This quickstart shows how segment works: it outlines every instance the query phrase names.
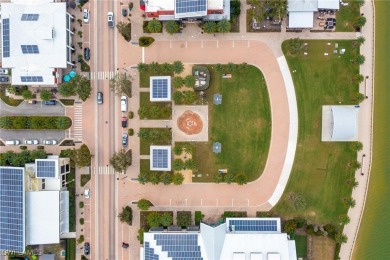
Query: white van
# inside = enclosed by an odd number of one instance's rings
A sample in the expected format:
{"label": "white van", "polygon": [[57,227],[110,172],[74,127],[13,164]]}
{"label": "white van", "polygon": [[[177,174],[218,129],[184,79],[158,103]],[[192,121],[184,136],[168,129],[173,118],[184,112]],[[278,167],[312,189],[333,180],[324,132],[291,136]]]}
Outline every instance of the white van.
{"label": "white van", "polygon": [[17,140],[8,140],[10,141],[6,141],[5,144],[8,145],[18,145],[21,143]]}
{"label": "white van", "polygon": [[127,97],[125,96],[121,96],[121,110],[122,112],[126,112],[127,110]]}

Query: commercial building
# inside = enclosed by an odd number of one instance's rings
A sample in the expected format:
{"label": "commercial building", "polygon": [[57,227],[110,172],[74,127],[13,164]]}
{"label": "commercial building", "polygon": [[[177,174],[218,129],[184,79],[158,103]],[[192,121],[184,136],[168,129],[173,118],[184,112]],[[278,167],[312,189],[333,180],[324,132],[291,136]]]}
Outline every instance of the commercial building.
{"label": "commercial building", "polygon": [[339,10],[339,0],[288,0],[288,14],[289,18],[288,27],[291,28],[313,28],[314,24],[314,12],[318,12],[320,10]]}
{"label": "commercial building", "polygon": [[72,38],[71,19],[73,18],[66,10],[66,2],[53,2],[53,0],[39,0],[35,1],[19,0],[14,0],[9,3],[1,3],[1,16],[2,56],[2,67],[11,69],[12,73],[11,85],[35,85],[44,86],[57,84],[60,76],[59,70],[65,68],[69,65],[73,65],[71,60],[72,44]]}
{"label": "commercial building", "polygon": [[145,10],[147,17],[152,18],[157,18],[160,20],[186,20],[190,21],[197,20],[217,20],[230,19],[230,0],[145,0]]}
{"label": "commercial building", "polygon": [[69,159],[61,158],[57,156],[49,156],[48,159],[41,159],[37,160],[33,163],[26,164],[25,167],[10,167],[0,166],[0,250],[8,252],[24,252],[27,245],[56,244],[60,242],[61,236],[66,235],[69,231],[69,193],[66,189],[66,175],[70,170]]}
{"label": "commercial building", "polygon": [[295,244],[295,240],[290,240],[287,234],[281,232],[281,224],[279,218],[227,218],[225,223],[218,226],[214,227],[201,223],[199,231],[171,232],[148,232],[144,234],[144,246],[141,250],[141,259],[146,260],[178,259],[209,260],[220,259],[249,260],[293,260],[297,259]]}

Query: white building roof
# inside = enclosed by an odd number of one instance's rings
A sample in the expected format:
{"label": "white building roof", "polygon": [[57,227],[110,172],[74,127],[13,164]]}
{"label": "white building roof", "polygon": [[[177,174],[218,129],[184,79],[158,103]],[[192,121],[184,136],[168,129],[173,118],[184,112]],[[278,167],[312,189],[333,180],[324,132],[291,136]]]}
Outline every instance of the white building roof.
{"label": "white building roof", "polygon": [[333,117],[333,131],[331,141],[356,141],[358,133],[358,117],[357,115],[358,109],[353,106],[331,106],[332,113]]}
{"label": "white building roof", "polygon": [[[3,24],[5,19],[9,19],[9,38],[10,44],[9,53],[9,57],[4,57],[4,48],[2,54],[2,62],[3,68],[12,68],[12,84],[18,85],[22,84],[35,85],[45,85],[54,84],[55,80],[53,73],[54,68],[67,68],[67,48],[66,43],[67,31],[66,27],[67,20],[66,7],[66,3],[51,3],[48,1],[15,1],[12,3],[2,3],[1,8],[1,16]],[[38,53],[23,53],[23,49],[22,45],[34,46]],[[43,77],[37,81],[39,82],[22,80],[21,76],[38,76]],[[23,19],[29,14],[34,16],[34,20]],[[4,37],[4,31],[2,26],[2,34]]]}
{"label": "white building roof", "polygon": [[291,12],[293,11],[304,12],[310,11],[315,12],[313,11],[318,11],[318,0],[288,0],[288,11]]}
{"label": "white building roof", "polygon": [[150,170],[155,171],[171,171],[171,146],[150,146]]}
{"label": "white building roof", "polygon": [[288,27],[291,28],[313,28],[314,20],[313,12],[312,11],[302,12],[297,12],[293,11],[295,12],[289,12],[289,20]]}
{"label": "white building roof", "polygon": [[169,76],[154,76],[150,77],[150,101],[159,102],[157,101],[163,102],[170,101],[171,99],[171,77]]}
{"label": "white building roof", "polygon": [[339,0],[318,0],[318,8],[321,9],[322,9],[339,10]]}
{"label": "white building roof", "polygon": [[149,0],[145,1],[145,11],[148,12],[167,11],[174,11],[175,7],[175,1],[173,0],[163,0],[165,1],[157,0]]}
{"label": "white building roof", "polygon": [[60,212],[59,208],[60,195],[60,191],[38,191],[34,192],[26,192],[26,244],[29,245],[50,244],[59,243],[60,239],[60,232],[59,234],[60,226]]}

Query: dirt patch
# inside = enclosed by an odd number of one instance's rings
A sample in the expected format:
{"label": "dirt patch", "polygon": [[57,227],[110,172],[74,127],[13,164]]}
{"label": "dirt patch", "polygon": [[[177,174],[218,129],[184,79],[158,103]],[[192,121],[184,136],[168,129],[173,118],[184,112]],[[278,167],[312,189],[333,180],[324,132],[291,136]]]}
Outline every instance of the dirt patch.
{"label": "dirt patch", "polygon": [[309,240],[310,248],[308,256],[309,259],[318,260],[330,260],[334,259],[335,247],[336,246],[335,242],[331,239],[326,237],[318,236],[311,236],[311,239]]}
{"label": "dirt patch", "polygon": [[180,130],[186,134],[189,135],[199,134],[202,131],[203,127],[203,122],[199,115],[191,111],[187,110],[177,119],[177,125]]}

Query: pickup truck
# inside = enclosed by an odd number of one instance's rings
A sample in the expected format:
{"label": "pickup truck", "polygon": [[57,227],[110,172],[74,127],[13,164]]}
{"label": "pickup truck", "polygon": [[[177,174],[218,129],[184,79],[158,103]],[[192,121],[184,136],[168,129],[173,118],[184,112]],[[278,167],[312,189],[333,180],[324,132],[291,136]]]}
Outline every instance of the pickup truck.
{"label": "pickup truck", "polygon": [[113,12],[108,12],[108,26],[110,27],[114,27],[114,19],[113,21],[114,16]]}

